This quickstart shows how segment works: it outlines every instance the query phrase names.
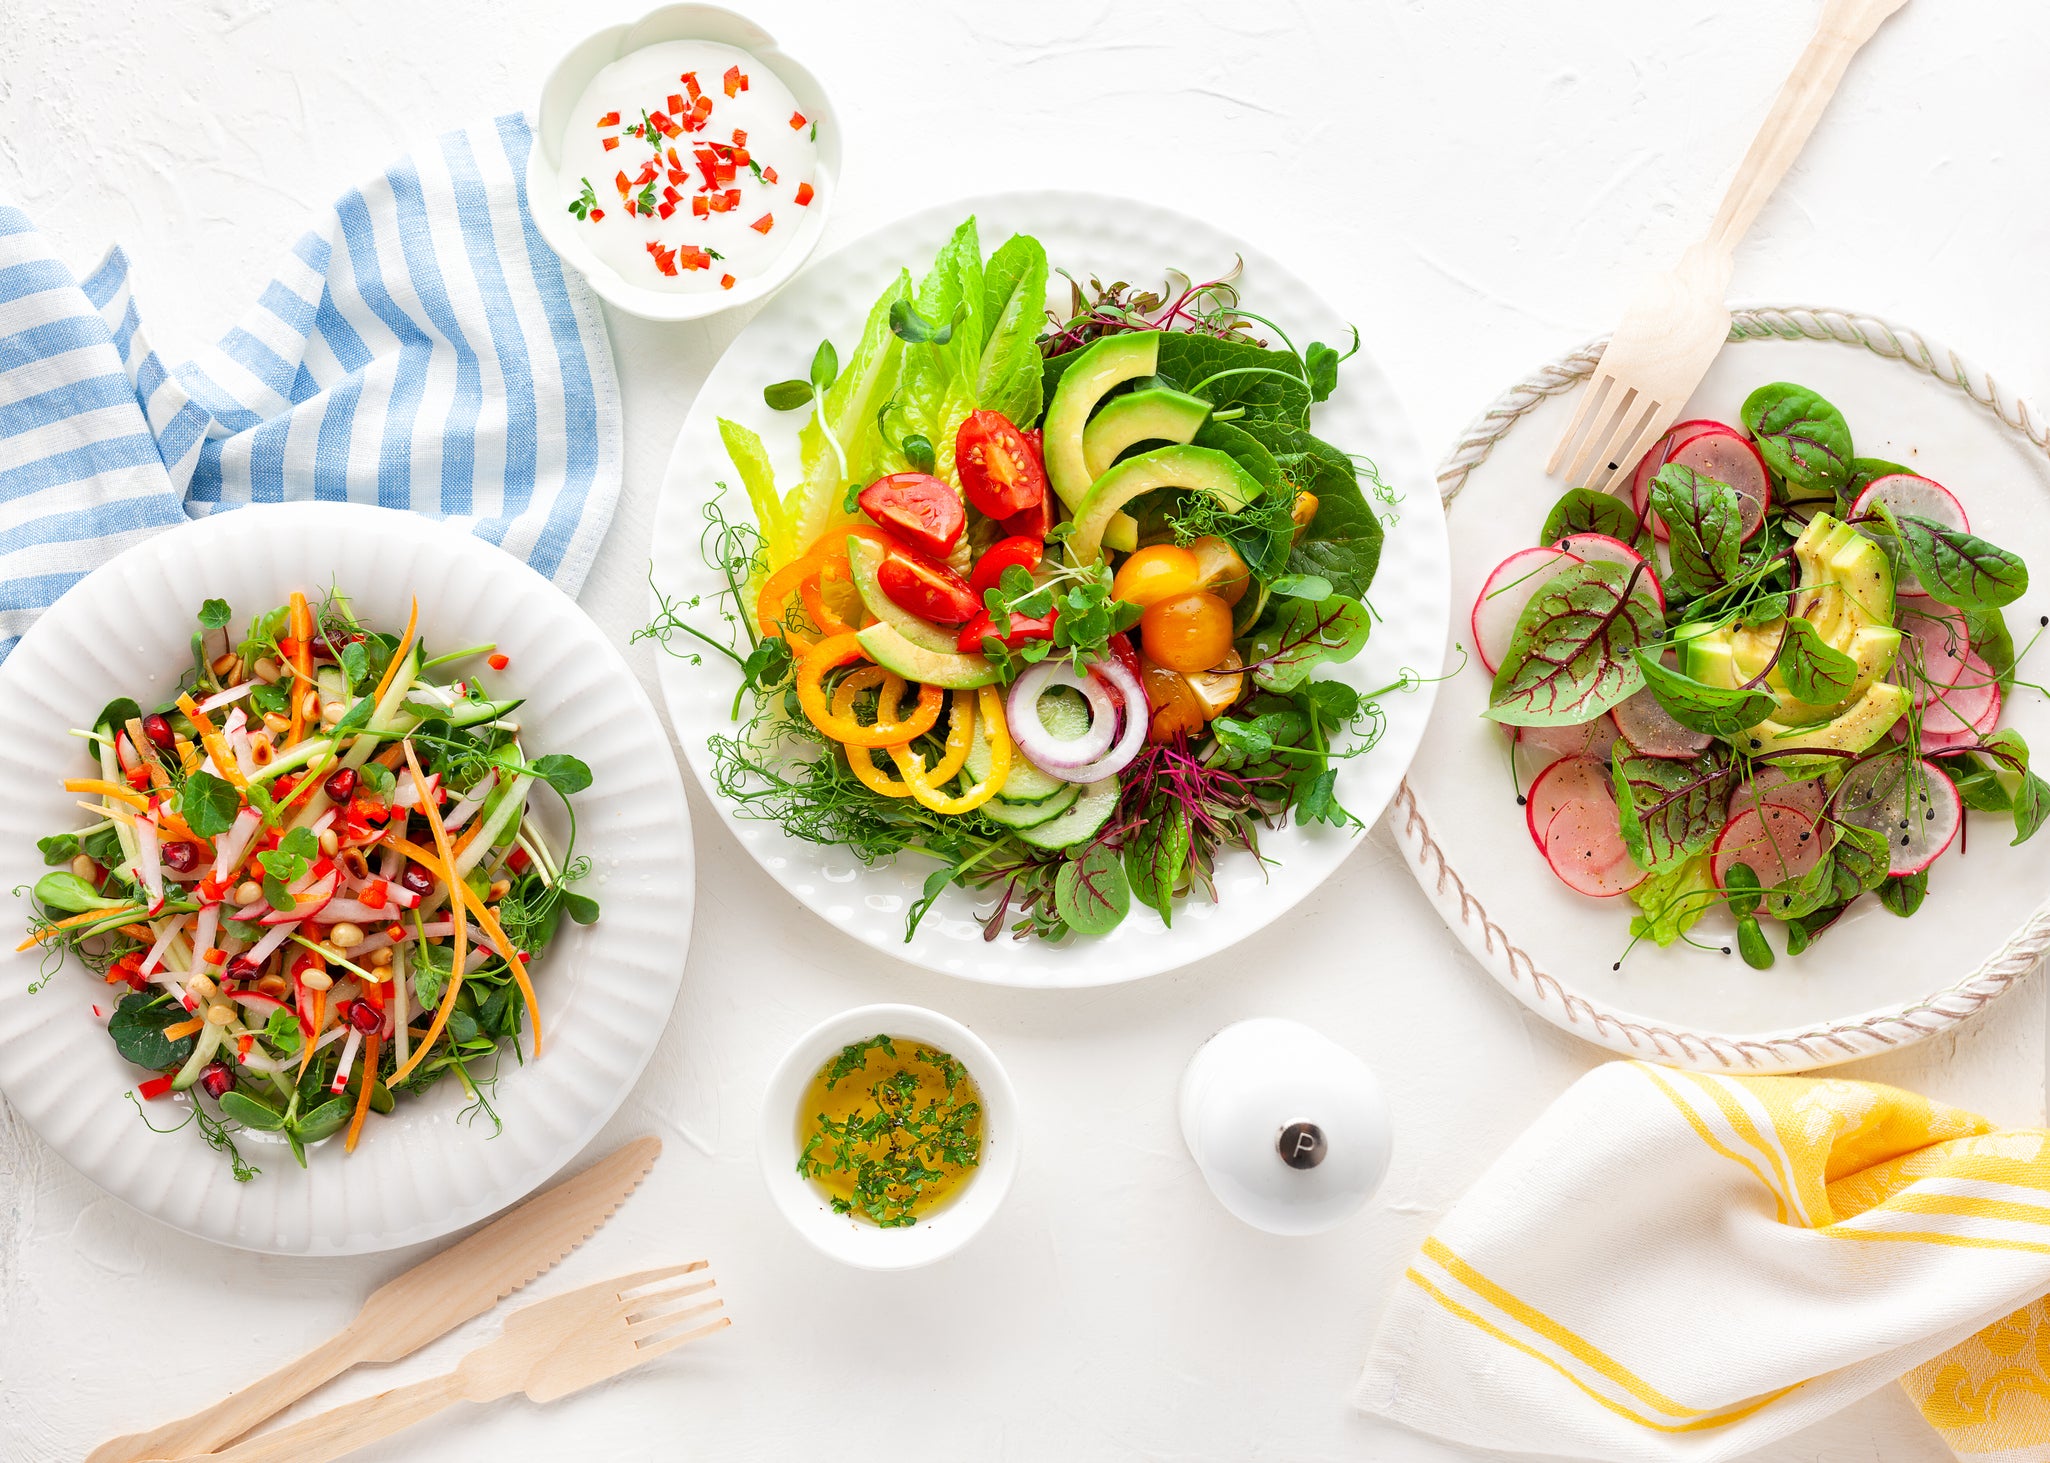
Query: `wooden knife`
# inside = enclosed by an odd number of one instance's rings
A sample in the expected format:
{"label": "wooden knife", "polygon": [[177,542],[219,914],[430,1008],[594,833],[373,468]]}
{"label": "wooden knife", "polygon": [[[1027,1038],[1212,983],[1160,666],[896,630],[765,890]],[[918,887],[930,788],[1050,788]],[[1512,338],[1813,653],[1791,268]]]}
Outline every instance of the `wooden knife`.
{"label": "wooden knife", "polygon": [[200,1412],[149,1431],[110,1440],[90,1454],[85,1463],[134,1463],[211,1452],[238,1438],[342,1372],[361,1364],[397,1361],[494,1306],[499,1300],[551,1268],[597,1229],[640,1183],[661,1151],[660,1139],[650,1136],[637,1139],[372,1292],[348,1327],[311,1351]]}

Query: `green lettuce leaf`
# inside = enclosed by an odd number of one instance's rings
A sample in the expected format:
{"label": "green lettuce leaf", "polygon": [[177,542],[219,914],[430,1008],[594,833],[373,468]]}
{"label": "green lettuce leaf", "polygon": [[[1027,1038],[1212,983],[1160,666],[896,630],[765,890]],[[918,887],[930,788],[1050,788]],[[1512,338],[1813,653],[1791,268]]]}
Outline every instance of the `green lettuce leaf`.
{"label": "green lettuce leaf", "polygon": [[[877,411],[898,387],[903,345],[889,328],[890,307],[909,294],[909,273],[901,275],[873,306],[866,321],[860,341],[800,432],[799,443],[805,478],[784,497],[784,519],[800,548],[814,542],[834,521],[847,517],[842,507],[847,486],[862,459],[864,438],[875,433]],[[844,466],[826,434],[828,428],[847,456]]]}
{"label": "green lettuce leaf", "polygon": [[1662,947],[1673,944],[1720,900],[1712,877],[1709,857],[1702,855],[1687,860],[1671,870],[1647,877],[1628,893],[1642,913],[1632,918],[1630,929],[1632,936],[1650,939]]}
{"label": "green lettuce leaf", "polygon": [[766,546],[770,572],[797,558],[803,546],[798,544],[775,486],[773,470],[762,440],[752,429],[722,417],[717,422],[722,442],[742,481]]}
{"label": "green lettuce leaf", "polygon": [[1049,265],[1043,245],[1028,235],[1014,235],[995,251],[984,270],[984,300],[980,318],[985,334],[972,387],[976,407],[1000,412],[1019,426],[1028,426],[1040,416],[1043,400],[1037,337],[1043,325]]}

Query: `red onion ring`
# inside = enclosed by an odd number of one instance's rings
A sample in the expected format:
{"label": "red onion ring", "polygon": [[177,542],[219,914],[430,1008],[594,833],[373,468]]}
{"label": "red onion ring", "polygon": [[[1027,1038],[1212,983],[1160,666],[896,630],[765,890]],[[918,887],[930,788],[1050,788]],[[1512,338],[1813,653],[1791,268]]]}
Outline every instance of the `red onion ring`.
{"label": "red onion ring", "polygon": [[[1095,678],[1078,674],[1068,661],[1049,659],[1027,668],[1013,684],[1007,698],[1006,713],[1013,741],[1030,762],[1051,775],[1067,778],[1075,768],[1089,766],[1109,751],[1115,735],[1117,712],[1109,692]],[[1071,739],[1056,738],[1046,729],[1037,709],[1040,696],[1057,684],[1078,690],[1088,701],[1091,717],[1089,727],[1081,736]]]}
{"label": "red onion ring", "polygon": [[1077,783],[1090,783],[1102,780],[1120,771],[1136,758],[1143,746],[1149,723],[1144,689],[1136,676],[1116,657],[1109,657],[1092,667],[1092,676],[1106,680],[1122,695],[1125,709],[1123,728],[1114,747],[1100,759],[1085,766],[1071,768],[1060,774]]}

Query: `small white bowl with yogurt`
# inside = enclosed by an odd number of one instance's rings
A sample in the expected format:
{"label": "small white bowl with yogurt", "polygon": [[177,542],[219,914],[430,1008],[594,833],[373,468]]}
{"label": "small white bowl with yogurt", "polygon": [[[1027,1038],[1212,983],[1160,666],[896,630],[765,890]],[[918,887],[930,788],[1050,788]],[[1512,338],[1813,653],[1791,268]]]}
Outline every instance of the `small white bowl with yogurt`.
{"label": "small white bowl with yogurt", "polygon": [[545,241],[608,302],[643,319],[692,321],[766,297],[793,275],[817,245],[839,175],[840,137],[837,119],[818,81],[754,22],[717,6],[677,3],[595,33],[574,47],[550,73],[534,111],[535,137],[526,174],[528,210]]}

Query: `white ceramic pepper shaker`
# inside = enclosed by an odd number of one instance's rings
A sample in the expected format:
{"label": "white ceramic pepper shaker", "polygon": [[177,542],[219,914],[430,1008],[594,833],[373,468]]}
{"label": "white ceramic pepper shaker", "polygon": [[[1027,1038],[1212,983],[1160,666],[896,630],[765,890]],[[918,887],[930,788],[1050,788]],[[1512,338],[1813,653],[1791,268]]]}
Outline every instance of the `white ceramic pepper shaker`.
{"label": "white ceramic pepper shaker", "polygon": [[1258,1017],[1226,1028],[1200,1048],[1183,1074],[1179,1103],[1183,1137],[1212,1191],[1230,1212],[1254,1227],[1279,1235],[1309,1235],[1329,1230],[1357,1211],[1379,1186],[1390,1160],[1391,1133],[1387,1106],[1373,1073],[1356,1055],[1300,1022]]}

